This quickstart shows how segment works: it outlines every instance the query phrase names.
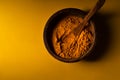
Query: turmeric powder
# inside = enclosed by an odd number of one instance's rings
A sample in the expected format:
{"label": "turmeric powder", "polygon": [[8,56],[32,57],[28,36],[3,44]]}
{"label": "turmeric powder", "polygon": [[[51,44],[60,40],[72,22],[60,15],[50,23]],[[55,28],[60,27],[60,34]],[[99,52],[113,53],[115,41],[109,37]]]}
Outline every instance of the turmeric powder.
{"label": "turmeric powder", "polygon": [[[90,48],[94,40],[93,34],[94,36],[94,34],[91,29],[91,25],[89,24],[87,24],[85,28],[84,28],[79,36],[75,36],[74,33],[69,34],[71,33],[70,32],[74,29],[82,22],[82,18],[77,16],[69,15],[71,16],[68,16],[59,21],[59,23],[58,23],[53,31],[52,38],[52,42],[55,53],[59,56],[63,58],[68,58],[68,59],[72,58],[76,58],[80,57],[86,53]],[[78,37],[78,39],[76,45],[73,45],[71,48],[72,43],[74,43],[76,38]],[[69,35],[69,37],[68,37],[63,40],[61,38],[62,36],[66,36]]]}

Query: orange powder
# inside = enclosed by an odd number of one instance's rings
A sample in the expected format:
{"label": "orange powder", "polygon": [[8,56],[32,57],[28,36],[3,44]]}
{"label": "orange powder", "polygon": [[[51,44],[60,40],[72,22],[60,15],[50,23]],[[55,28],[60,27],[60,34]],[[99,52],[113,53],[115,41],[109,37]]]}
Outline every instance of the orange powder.
{"label": "orange powder", "polygon": [[[91,30],[91,25],[87,24],[85,28],[86,29],[83,29],[80,35],[76,36],[75,35],[74,33],[71,33],[73,30],[74,29],[82,22],[82,18],[81,17],[73,16],[68,16],[66,17],[60,21],[59,22],[56,26],[57,27],[53,30],[52,41],[54,50],[56,54],[63,58],[77,58],[83,55],[88,51],[91,46],[91,45],[93,42],[93,34]],[[74,46],[73,43],[75,43],[75,40],[78,36],[78,38],[76,42],[77,42]],[[68,36],[66,38],[62,39],[60,39],[64,36]]]}

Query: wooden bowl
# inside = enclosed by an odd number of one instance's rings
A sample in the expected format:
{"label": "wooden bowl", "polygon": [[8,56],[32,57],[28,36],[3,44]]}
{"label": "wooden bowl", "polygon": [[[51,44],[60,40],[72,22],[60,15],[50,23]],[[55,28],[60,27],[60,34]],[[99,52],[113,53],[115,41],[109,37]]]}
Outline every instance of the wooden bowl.
{"label": "wooden bowl", "polygon": [[92,30],[94,34],[93,36],[94,40],[94,41],[90,48],[89,49],[84,55],[77,58],[70,58],[72,59],[63,58],[57,55],[54,50],[52,42],[52,34],[54,29],[60,20],[69,15],[73,15],[78,16],[83,18],[86,14],[85,12],[79,9],[73,8],[65,8],[67,9],[63,9],[55,13],[50,17],[45,26],[43,35],[45,46],[48,51],[52,56],[58,60],[65,62],[71,63],[72,62],[76,62],[81,60],[86,56],[91,53],[91,52],[93,49],[95,45],[96,39],[96,32],[94,23],[91,19],[90,21],[90,25],[92,25],[91,28],[92,26]]}

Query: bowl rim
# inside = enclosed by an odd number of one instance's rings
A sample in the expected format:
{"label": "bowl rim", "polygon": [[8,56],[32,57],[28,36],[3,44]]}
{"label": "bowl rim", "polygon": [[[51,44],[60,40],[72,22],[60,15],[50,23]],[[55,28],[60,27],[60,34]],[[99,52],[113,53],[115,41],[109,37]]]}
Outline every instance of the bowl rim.
{"label": "bowl rim", "polygon": [[65,12],[70,12],[74,13],[72,11],[80,12],[83,17],[86,15],[86,14],[87,13],[82,10],[75,8],[65,8],[60,10],[59,10],[56,12],[51,16],[50,17],[46,23],[44,29],[43,34],[43,38],[45,46],[49,54],[50,54],[56,59],[60,61],[70,63],[77,62],[81,60],[86,56],[90,54],[93,50],[95,46],[96,42],[96,31],[94,22],[91,20],[90,19],[90,24],[92,24],[94,29],[94,41],[92,45],[88,51],[83,55],[77,58],[67,59],[68,58],[63,58],[54,53],[50,48],[50,47],[47,41],[47,33],[48,35],[47,30],[51,21],[53,21],[54,18],[58,16],[60,15],[58,14],[61,14]]}

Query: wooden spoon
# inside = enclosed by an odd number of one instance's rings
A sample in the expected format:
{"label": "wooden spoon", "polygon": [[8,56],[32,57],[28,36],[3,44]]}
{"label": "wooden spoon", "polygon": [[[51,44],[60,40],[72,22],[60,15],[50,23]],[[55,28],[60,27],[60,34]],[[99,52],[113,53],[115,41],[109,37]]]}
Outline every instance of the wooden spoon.
{"label": "wooden spoon", "polygon": [[[105,0],[98,0],[94,7],[89,11],[89,13],[83,18],[83,22],[82,23],[80,23],[80,25],[79,25],[73,31],[71,31],[69,35],[63,35],[60,40],[62,45],[62,42],[64,42],[65,39],[68,38],[72,34],[74,33],[75,36],[76,38],[75,38],[75,41],[71,44],[70,48],[67,50],[69,53],[71,48],[74,48],[75,49],[75,46],[77,47],[79,45],[77,44],[78,39],[83,29],[84,29],[85,26],[94,14],[102,7],[105,1]],[[77,37],[76,36],[77,36]]]}

